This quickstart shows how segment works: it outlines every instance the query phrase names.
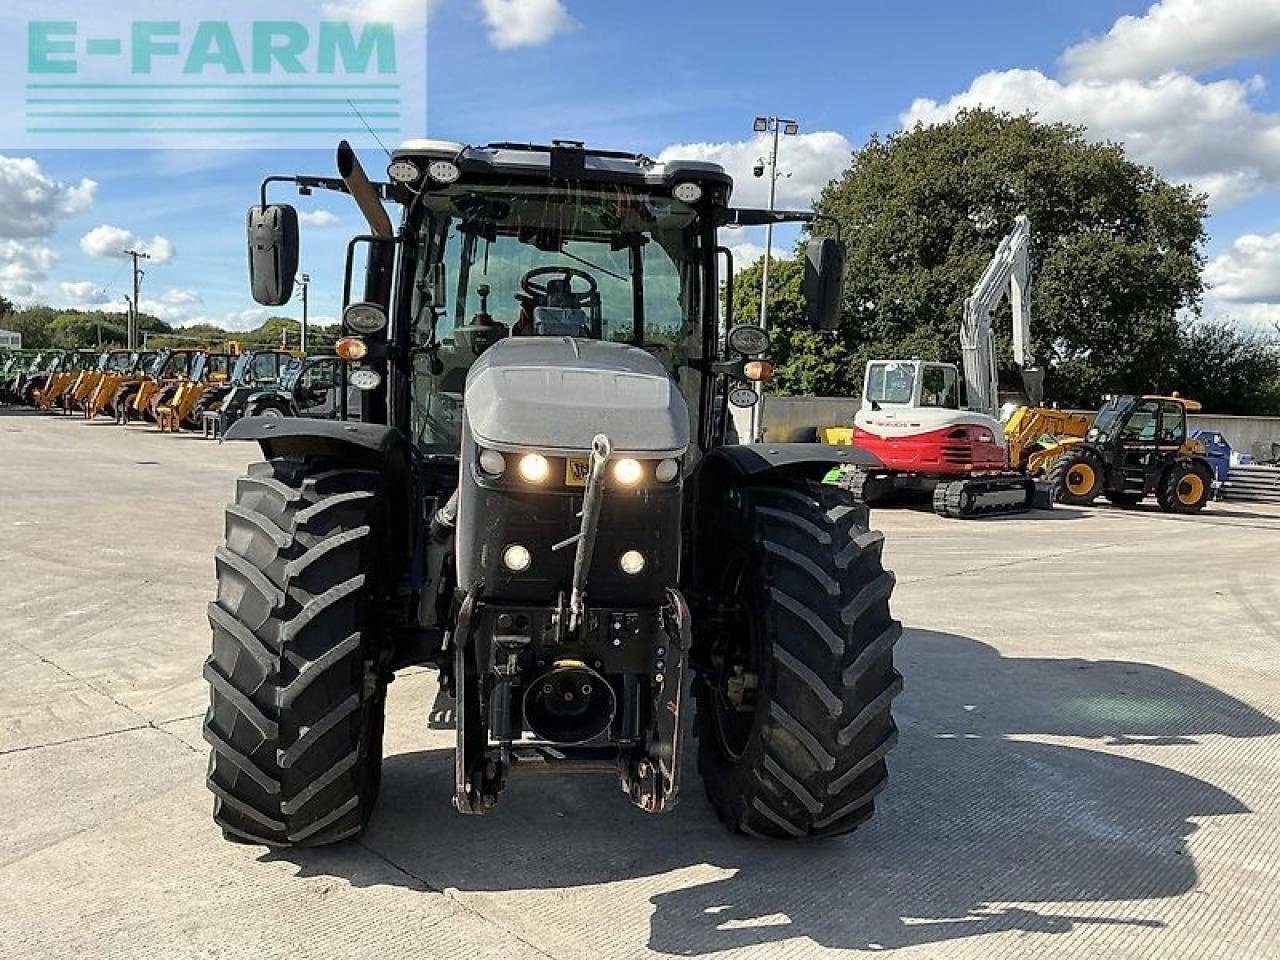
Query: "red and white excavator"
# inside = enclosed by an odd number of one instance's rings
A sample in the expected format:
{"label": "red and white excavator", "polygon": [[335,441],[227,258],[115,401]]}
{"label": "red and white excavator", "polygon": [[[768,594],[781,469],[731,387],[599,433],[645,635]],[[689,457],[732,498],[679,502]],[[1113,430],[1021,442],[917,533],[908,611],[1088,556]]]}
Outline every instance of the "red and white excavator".
{"label": "red and white excavator", "polygon": [[1013,314],[1013,353],[1028,400],[1038,406],[1043,392],[1043,370],[1033,366],[1029,351],[1030,308],[1029,219],[1020,214],[965,303],[960,330],[964,380],[955,364],[920,360],[876,360],[867,364],[860,408],[855,415],[852,443],[876,455],[884,466],[847,475],[845,482],[866,502],[873,503],[896,491],[933,491],[935,511],[944,516],[965,517],[1030,510],[1035,496],[1035,482],[1025,473],[1010,468],[1002,424],[999,419],[999,385],[991,317],[1007,295]]}

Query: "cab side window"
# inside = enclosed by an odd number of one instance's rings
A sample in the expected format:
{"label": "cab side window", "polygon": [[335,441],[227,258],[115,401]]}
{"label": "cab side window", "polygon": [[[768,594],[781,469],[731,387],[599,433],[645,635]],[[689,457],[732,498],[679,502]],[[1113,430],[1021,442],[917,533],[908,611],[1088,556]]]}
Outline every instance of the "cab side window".
{"label": "cab side window", "polygon": [[254,379],[260,381],[272,381],[278,379],[279,371],[279,354],[273,353],[262,353],[255,356],[252,365],[252,374]]}
{"label": "cab side window", "polygon": [[948,367],[930,366],[924,368],[921,385],[922,387],[921,406],[959,409],[958,385],[956,371]]}
{"label": "cab side window", "polygon": [[1185,411],[1182,404],[1167,401],[1162,404],[1160,435],[1160,443],[1168,445],[1181,445],[1186,439]]}
{"label": "cab side window", "polygon": [[1155,442],[1159,415],[1159,401],[1146,401],[1135,408],[1121,434],[1122,440],[1142,442]]}

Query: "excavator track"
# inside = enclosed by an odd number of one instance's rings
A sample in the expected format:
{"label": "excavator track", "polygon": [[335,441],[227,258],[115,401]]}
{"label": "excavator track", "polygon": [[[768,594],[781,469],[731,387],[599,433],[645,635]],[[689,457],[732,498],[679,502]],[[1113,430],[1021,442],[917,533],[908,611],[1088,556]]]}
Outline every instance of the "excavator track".
{"label": "excavator track", "polygon": [[1032,509],[1035,501],[1036,486],[1034,480],[1026,475],[1011,473],[972,477],[938,484],[934,491],[933,500],[934,510],[939,516],[956,519],[967,519],[989,516],[1023,513]]}

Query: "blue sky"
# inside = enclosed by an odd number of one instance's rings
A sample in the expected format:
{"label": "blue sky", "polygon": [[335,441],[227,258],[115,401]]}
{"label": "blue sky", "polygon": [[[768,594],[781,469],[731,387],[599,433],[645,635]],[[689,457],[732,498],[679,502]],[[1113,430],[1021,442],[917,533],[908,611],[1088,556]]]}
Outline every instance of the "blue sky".
{"label": "blue sky", "polygon": [[[1040,110],[1046,117],[1084,122],[1095,136],[1126,140],[1134,157],[1211,192],[1209,310],[1260,325],[1280,318],[1280,93],[1280,5],[1273,0],[1166,0],[1147,3],[906,0],[891,4],[845,0],[613,3],[600,0],[433,0],[428,39],[428,126],[430,135],[469,142],[565,137],[657,155],[667,151],[717,159],[742,176],[760,151],[750,132],[751,117],[765,111],[796,116],[805,136],[783,143],[784,205],[801,205],[845,164],[849,148],[915,120],[936,121],[968,103]],[[149,266],[143,302],[175,322],[202,317],[250,326],[261,318],[247,294],[242,219],[265,173],[332,172],[332,154],[320,151],[18,151],[0,146],[10,173],[0,176],[0,189],[16,189],[26,176],[63,185],[43,230],[9,233],[0,207],[0,291],[63,306],[121,301],[129,286],[125,261],[87,254],[84,248],[114,250],[118,234],[99,235],[99,245],[81,240],[105,225],[173,249],[171,258]],[[305,226],[304,267],[314,275],[313,312],[326,317],[338,313],[343,246],[360,222],[341,197],[318,195],[298,206],[332,214],[332,224]],[[417,0],[350,0],[394,13]],[[762,184],[743,175],[738,199],[757,200]],[[741,260],[757,250],[759,237],[737,236]],[[66,195],[86,178],[98,183],[91,197]],[[377,147],[362,152],[371,171],[383,166]]]}

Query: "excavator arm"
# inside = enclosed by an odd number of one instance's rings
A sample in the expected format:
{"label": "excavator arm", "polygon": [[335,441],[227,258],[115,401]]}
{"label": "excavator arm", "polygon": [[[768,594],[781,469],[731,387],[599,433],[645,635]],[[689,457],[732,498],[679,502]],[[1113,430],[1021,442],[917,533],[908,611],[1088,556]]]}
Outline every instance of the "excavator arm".
{"label": "excavator arm", "polygon": [[1020,371],[1026,392],[1033,406],[1040,404],[1043,393],[1043,370],[1034,366],[1030,353],[1030,272],[1029,253],[1031,225],[1027,215],[1018,215],[1013,229],[1000,243],[995,254],[965,303],[960,329],[960,338],[969,409],[999,418],[998,378],[994,337],[992,333],[992,314],[1008,296],[1013,316],[1013,346],[1014,360]]}

